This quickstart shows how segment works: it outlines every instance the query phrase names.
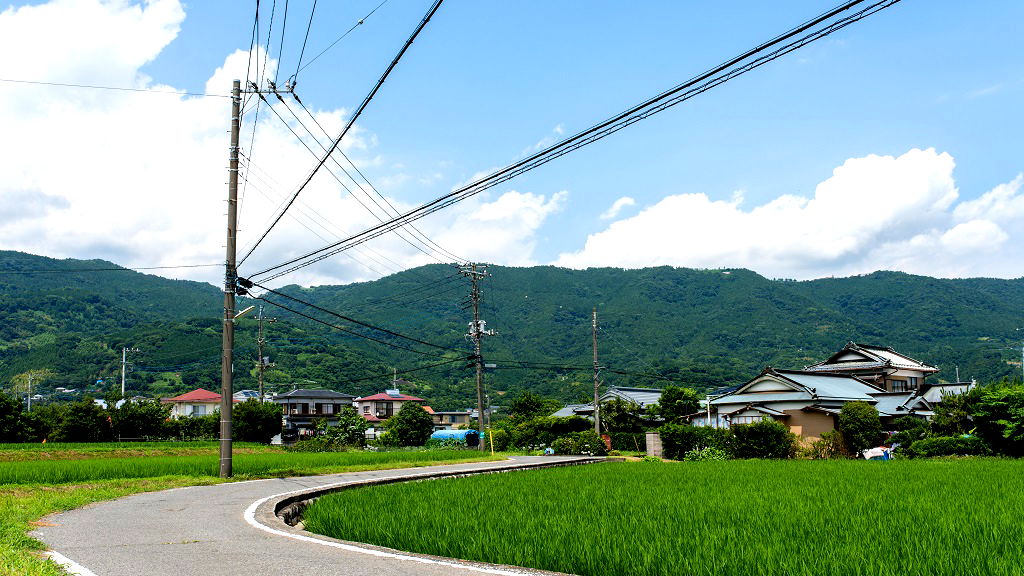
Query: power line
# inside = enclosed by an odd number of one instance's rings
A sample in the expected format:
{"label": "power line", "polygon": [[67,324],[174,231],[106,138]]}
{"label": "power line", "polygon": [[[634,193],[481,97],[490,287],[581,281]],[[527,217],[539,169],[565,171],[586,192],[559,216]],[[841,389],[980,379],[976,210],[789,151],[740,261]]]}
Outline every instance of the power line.
{"label": "power line", "polygon": [[283,60],[283,46],[285,38],[288,10],[289,4],[289,0],[286,0],[280,37],[280,41],[278,55],[278,65],[275,70],[274,83],[276,84],[278,79],[278,75],[280,71],[281,64]]}
{"label": "power line", "polygon": [[443,350],[463,353],[463,351],[429,342],[361,321],[355,319],[302,300],[284,293],[274,290],[254,282],[250,283],[240,278],[240,282],[244,287],[247,283],[265,291],[265,293],[270,293],[309,307],[320,312],[325,313],[354,324],[399,338],[430,347]]}
{"label": "power line", "polygon": [[[384,0],[367,14],[353,25],[344,33],[309,61],[305,66],[297,67],[296,72],[291,79],[296,80],[297,74],[315,62],[319,58],[347,36],[359,26],[361,25],[381,7],[389,1]],[[292,84],[293,88],[295,84],[293,80]],[[304,40],[303,51],[305,47],[305,42]],[[308,28],[307,30],[307,40],[308,38]],[[299,63],[301,66],[301,58]],[[315,1],[314,8],[315,10]]]}
{"label": "power line", "polygon": [[139,88],[117,87],[112,86],[94,85],[41,81],[16,79],[0,78],[0,82],[23,84],[51,86],[56,87],[81,88],[103,90],[148,93],[182,96],[213,97],[226,98],[230,98],[230,95],[162,90]]}
{"label": "power line", "polygon": [[276,278],[329,257],[337,253],[387,233],[398,227],[438,211],[601,139],[650,116],[667,109],[776,59],[805,45],[825,37],[853,23],[899,2],[901,0],[882,0],[848,16],[827,22],[866,0],[851,0],[697,76],[631,108],[506,167],[409,211],[387,223],[369,228],[342,241],[318,249],[252,275],[259,276],[291,266],[269,278]]}
{"label": "power line", "polygon": [[304,38],[302,47],[300,52],[300,56],[297,64],[296,71],[290,79],[293,88],[297,82],[297,75],[302,69],[301,67],[305,49],[307,44],[312,22],[314,17],[317,1],[314,0],[311,10],[306,32]]}
{"label": "power line", "polygon": [[329,149],[307,176],[303,183],[296,189],[291,198],[274,220],[270,226],[260,237],[253,246],[239,262],[239,266],[247,259],[280,220],[301,192],[309,183],[326,162],[328,158],[339,145],[341,141],[348,132],[382,86],[387,78],[416,38],[439,8],[442,0],[435,0],[433,4],[371,90],[354,112],[339,135],[334,141]]}

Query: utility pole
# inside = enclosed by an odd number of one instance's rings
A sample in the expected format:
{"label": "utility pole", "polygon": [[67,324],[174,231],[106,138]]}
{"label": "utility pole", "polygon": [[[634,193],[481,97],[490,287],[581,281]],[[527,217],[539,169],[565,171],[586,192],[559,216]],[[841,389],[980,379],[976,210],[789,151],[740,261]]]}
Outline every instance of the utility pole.
{"label": "utility pole", "polygon": [[597,339],[597,312],[595,306],[592,313],[592,328],[593,350],[593,377],[594,387],[593,392],[594,414],[594,425],[595,433],[600,435],[601,429],[599,415],[600,410],[599,403],[599,369]]}
{"label": "utility pole", "polygon": [[28,377],[28,384],[27,407],[27,411],[31,413],[32,386],[34,374],[31,372],[29,372]]}
{"label": "utility pole", "polygon": [[[263,333],[263,327],[264,317],[263,312],[264,306],[260,304],[258,314],[258,337],[257,341],[258,347],[258,374],[259,394],[260,402],[264,403],[264,372],[265,368],[269,363],[263,354],[263,347],[265,340]],[[274,318],[269,318],[265,320],[271,324],[277,320]]]}
{"label": "utility pole", "polygon": [[227,223],[222,350],[222,380],[220,410],[220,459],[219,474],[222,479],[232,477],[232,406],[233,384],[232,380],[235,303],[235,296],[237,276],[236,262],[237,211],[239,140],[241,115],[240,80],[234,80],[232,90],[232,103],[229,157],[229,175],[227,209]]}
{"label": "utility pole", "polygon": [[[485,330],[486,322],[481,320],[479,316],[479,305],[480,299],[479,280],[488,275],[485,268],[479,267],[476,263],[460,268],[460,273],[471,280],[471,298],[473,313],[473,320],[470,324],[470,330],[467,335],[474,343],[474,360],[476,368],[476,382],[478,413],[478,426],[483,433],[485,426],[484,418],[483,365],[481,353],[481,341],[484,336],[491,336],[496,333],[492,330]],[[486,451],[486,442],[480,441],[477,447],[482,451]]]}
{"label": "utility pole", "polygon": [[126,380],[127,352],[138,352],[138,348],[131,348],[123,347],[122,351],[121,372],[120,376],[121,390],[121,394],[122,400],[125,396],[126,388]]}

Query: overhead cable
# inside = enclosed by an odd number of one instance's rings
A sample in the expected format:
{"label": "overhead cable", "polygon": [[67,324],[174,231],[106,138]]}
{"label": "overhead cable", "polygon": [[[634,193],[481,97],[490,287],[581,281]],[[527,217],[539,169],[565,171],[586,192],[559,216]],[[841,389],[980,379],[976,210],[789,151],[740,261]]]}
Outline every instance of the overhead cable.
{"label": "overhead cable", "polygon": [[407,212],[389,222],[369,228],[342,241],[331,244],[250,275],[263,276],[271,272],[283,270],[264,280],[282,276],[387,233],[396,228],[445,208],[601,139],[639,121],[678,104],[815,41],[825,37],[857,21],[899,2],[901,0],[884,0],[873,3],[858,12],[833,20],[838,15],[867,0],[851,0],[789,31],[610,118],[495,172]]}

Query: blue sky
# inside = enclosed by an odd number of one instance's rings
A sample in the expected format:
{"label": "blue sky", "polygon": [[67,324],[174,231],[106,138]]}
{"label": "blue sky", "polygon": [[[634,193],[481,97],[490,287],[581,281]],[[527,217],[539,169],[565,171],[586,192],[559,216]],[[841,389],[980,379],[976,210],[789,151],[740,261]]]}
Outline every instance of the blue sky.
{"label": "blue sky", "polygon": [[[933,275],[1018,277],[1024,205],[1020,188],[1023,72],[1018,36],[1024,4],[1011,2],[905,1],[777,61],[488,192],[458,210],[423,221],[422,230],[458,256],[512,265],[749,267],[767,276],[804,278],[861,273],[883,268]],[[347,151],[381,191],[401,207],[416,206],[479,174],[506,165],[540,144],[574,133],[826,10],[831,2],[453,2],[440,8],[361,119]],[[0,196],[37,208],[9,215],[4,247],[57,256],[110,259],[133,266],[216,261],[222,248],[224,142],[216,142],[217,113],[227,127],[226,102],[161,96],[87,96],[78,90],[2,85],[9,116],[25,134],[71,107],[96,123],[62,122],[74,133],[70,153],[83,155],[75,180],[56,180],[32,159],[1,169]],[[51,3],[16,3],[0,13],[0,30],[19,30],[25,62],[0,64],[0,78],[228,92],[231,73],[208,83],[234,52],[249,50],[253,2],[136,3],[65,0]],[[298,76],[297,94],[332,127],[359,103],[430,4],[391,0]],[[308,269],[292,281],[314,283],[359,281],[430,260],[391,239],[352,259]],[[250,151],[255,165],[286,192],[313,163],[265,110]],[[380,3],[376,1],[319,2],[305,52],[308,60]],[[290,0],[283,52],[279,53],[283,0],[277,5],[269,57],[281,61],[281,81],[294,71],[312,0]],[[309,208],[350,232],[370,222],[353,217],[329,176],[305,200]],[[163,194],[111,181],[116,158],[147,150],[158,152],[137,160],[162,174]],[[295,225],[254,254],[253,263],[271,263],[324,242]],[[163,115],[172,133],[201,115],[203,126],[149,145],[154,133],[140,128],[139,109]],[[242,244],[261,228],[275,203],[262,204],[244,201]],[[78,35],[38,24],[23,7],[47,8],[47,22],[66,16]],[[110,126],[136,146],[88,144],[98,126]],[[108,237],[88,236],[105,213],[125,219]],[[271,2],[262,2],[261,34],[266,34]],[[24,140],[11,154],[30,154]],[[623,197],[616,216],[602,218]]]}

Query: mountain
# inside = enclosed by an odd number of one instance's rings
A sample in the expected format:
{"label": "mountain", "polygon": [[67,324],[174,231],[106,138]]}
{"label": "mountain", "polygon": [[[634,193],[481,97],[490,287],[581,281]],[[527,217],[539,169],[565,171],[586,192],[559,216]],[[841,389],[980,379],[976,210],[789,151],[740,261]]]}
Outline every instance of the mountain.
{"label": "mountain", "polygon": [[[671,268],[570,270],[551,267],[515,268],[492,266],[482,284],[481,316],[498,334],[484,340],[487,385],[497,397],[525,389],[566,400],[583,399],[592,388],[592,310],[597,307],[599,356],[604,384],[658,387],[673,382],[704,389],[741,382],[765,367],[799,368],[823,359],[849,341],[886,345],[943,369],[938,379],[975,378],[985,381],[1019,373],[1020,328],[1024,327],[1024,279],[938,279],[891,272],[799,282],[767,279],[748,270],[699,270]],[[221,292],[209,284],[171,280],[133,272],[82,271],[117,267],[109,262],[60,260],[0,251],[0,307],[6,320],[0,328],[0,383],[30,369],[50,369],[55,373],[43,387],[81,387],[119,372],[121,347],[137,347],[128,388],[150,394],[166,394],[197,386],[217,387],[219,379]],[[342,286],[285,287],[266,295],[265,315],[278,321],[264,324],[267,341],[264,353],[276,364],[264,374],[268,386],[325,386],[360,395],[381,390],[394,372],[430,367],[403,374],[408,392],[422,395],[437,409],[462,408],[474,402],[473,370],[468,367],[469,282],[451,266],[429,265],[373,281]],[[238,323],[236,333],[236,388],[255,388],[256,322],[251,314]],[[345,330],[310,321],[309,316]]]}

